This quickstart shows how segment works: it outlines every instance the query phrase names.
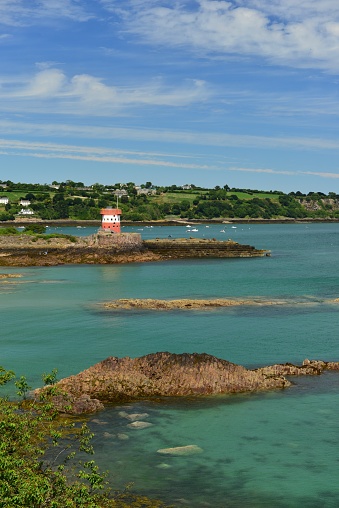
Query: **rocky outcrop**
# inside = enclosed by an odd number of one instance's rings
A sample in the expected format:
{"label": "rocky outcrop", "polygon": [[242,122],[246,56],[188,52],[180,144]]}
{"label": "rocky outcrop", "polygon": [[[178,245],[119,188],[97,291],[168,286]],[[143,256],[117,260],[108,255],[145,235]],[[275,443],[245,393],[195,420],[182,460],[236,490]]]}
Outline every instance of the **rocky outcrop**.
{"label": "rocky outcrop", "polygon": [[323,371],[328,370],[339,370],[339,362],[329,362],[318,360],[313,360],[305,359],[300,366],[289,363],[272,365],[256,369],[256,372],[259,372],[267,376],[289,376],[312,375],[320,375]]}
{"label": "rocky outcrop", "polygon": [[[82,408],[84,395],[89,397],[88,401],[117,402],[154,397],[197,396],[259,391],[284,388],[291,385],[283,376],[267,375],[261,372],[252,371],[243,367],[207,354],[173,354],[166,352],[161,352],[133,359],[128,357],[123,358],[111,357],[74,376],[63,379],[57,384],[57,388],[64,394],[65,406],[76,404]],[[82,402],[77,402],[78,398],[82,398]]]}
{"label": "rocky outcrop", "polygon": [[[230,394],[280,389],[291,386],[291,382],[284,376],[319,375],[326,370],[339,371],[339,363],[305,359],[300,366],[289,363],[273,365],[251,370],[222,359],[204,353],[174,354],[167,352],[161,352],[133,359],[128,357],[122,358],[110,357],[80,373],[62,380],[53,387],[53,393],[57,389],[58,395],[52,399],[59,411],[77,414],[94,412],[102,409],[104,403],[117,403],[146,398],[163,397],[203,396],[221,394]],[[148,418],[148,413],[130,414],[121,411],[119,414],[130,421],[129,426],[136,429],[148,427],[150,423],[138,420]],[[40,396],[51,389],[47,387],[34,392]]]}
{"label": "rocky outcrop", "polygon": [[249,245],[243,245],[231,240],[223,241],[218,241],[215,239],[188,238],[162,239],[158,239],[152,240],[145,240],[144,244],[146,248],[156,254],[161,255],[164,259],[179,258],[236,258],[261,257],[270,255],[270,251],[259,249]]}
{"label": "rocky outcrop", "polygon": [[158,261],[161,257],[149,251],[143,246],[140,235],[136,233],[112,234],[98,234],[87,237],[51,238],[47,237],[26,235],[0,236],[0,266],[53,266],[61,264],[118,264],[136,262]]}
{"label": "rocky outcrop", "polygon": [[119,310],[124,309],[129,310],[133,309],[140,310],[155,310],[159,311],[180,310],[199,310],[220,308],[224,307],[247,306],[259,306],[282,305],[292,304],[288,301],[282,300],[267,300],[262,298],[248,299],[233,299],[219,298],[217,299],[181,299],[171,300],[149,299],[120,299],[104,303],[103,306],[106,309]]}
{"label": "rocky outcrop", "polygon": [[61,264],[108,264],[138,262],[155,261],[181,258],[222,257],[253,257],[269,255],[269,251],[263,250],[258,250],[253,247],[230,241],[222,242],[214,240],[186,239],[143,241],[139,233],[127,233],[115,234],[99,231],[98,233],[87,237],[62,237],[55,238],[31,235],[0,236],[0,266],[51,266]]}
{"label": "rocky outcrop", "polygon": [[16,278],[18,278],[22,277],[22,274],[9,274],[11,273],[6,274],[0,273],[0,280]]}

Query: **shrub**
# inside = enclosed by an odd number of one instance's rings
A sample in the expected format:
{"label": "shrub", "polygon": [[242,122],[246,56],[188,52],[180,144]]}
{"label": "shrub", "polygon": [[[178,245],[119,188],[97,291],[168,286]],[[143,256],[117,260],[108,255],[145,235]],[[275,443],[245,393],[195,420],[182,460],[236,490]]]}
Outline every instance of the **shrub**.
{"label": "shrub", "polygon": [[19,233],[15,227],[0,227],[0,235],[14,235],[19,234]]}
{"label": "shrub", "polygon": [[[27,400],[26,397],[29,387],[25,377],[21,376],[15,383],[18,395],[25,398],[18,402],[12,402],[5,398],[0,397],[0,506],[4,508],[61,508],[126,508],[130,507],[159,508],[165,506],[160,502],[134,496],[127,491],[120,493],[112,493],[105,479],[105,474],[101,474],[94,460],[83,461],[76,459],[76,450],[93,455],[91,443],[92,436],[86,424],[81,424],[71,419],[60,418],[51,401],[53,396],[61,394],[56,387],[56,369],[49,374],[43,374],[43,380],[48,385],[39,400]],[[0,367],[0,387],[15,378],[15,374]]]}

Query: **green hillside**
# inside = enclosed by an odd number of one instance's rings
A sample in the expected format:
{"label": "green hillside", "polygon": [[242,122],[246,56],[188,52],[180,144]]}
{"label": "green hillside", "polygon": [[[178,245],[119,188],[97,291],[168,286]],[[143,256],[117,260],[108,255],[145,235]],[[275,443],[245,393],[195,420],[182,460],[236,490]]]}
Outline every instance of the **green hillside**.
{"label": "green hillside", "polygon": [[[118,205],[122,210],[124,220],[138,221],[162,220],[179,218],[191,220],[215,219],[219,220],[236,219],[262,219],[339,218],[339,195],[332,192],[327,195],[313,192],[306,195],[299,192],[285,194],[279,191],[271,191],[231,188],[226,185],[222,188],[218,186],[212,189],[202,188],[191,185],[181,187],[174,185],[166,187],[153,186],[150,181],[138,187],[134,183],[106,185],[96,184],[86,187],[81,182],[67,181],[52,185],[6,182],[0,182],[0,198],[7,198],[9,203],[0,203],[0,221],[7,221],[26,216],[33,218],[47,220],[67,219],[80,220],[100,220],[100,209],[109,206],[115,207],[118,199]],[[20,199],[26,199],[30,203],[20,204]]]}

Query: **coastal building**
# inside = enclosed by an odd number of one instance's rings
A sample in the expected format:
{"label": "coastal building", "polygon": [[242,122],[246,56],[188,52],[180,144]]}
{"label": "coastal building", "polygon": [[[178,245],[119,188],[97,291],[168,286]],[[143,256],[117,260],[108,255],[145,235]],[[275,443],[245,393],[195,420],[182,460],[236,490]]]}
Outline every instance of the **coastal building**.
{"label": "coastal building", "polygon": [[113,194],[114,196],[120,199],[120,198],[124,196],[128,197],[128,194],[126,189],[118,189],[113,192]]}
{"label": "coastal building", "polygon": [[155,195],[156,193],[156,189],[150,188],[142,188],[138,186],[136,187],[135,188],[137,192],[137,195]]}
{"label": "coastal building", "polygon": [[22,206],[29,206],[31,204],[30,200],[26,199],[20,199],[19,204]]}
{"label": "coastal building", "polygon": [[118,208],[106,207],[100,211],[102,218],[101,226],[103,231],[108,231],[116,233],[120,233],[121,232],[120,225],[120,218],[122,211]]}
{"label": "coastal building", "polygon": [[34,211],[30,209],[21,209],[18,214],[19,215],[34,215]]}

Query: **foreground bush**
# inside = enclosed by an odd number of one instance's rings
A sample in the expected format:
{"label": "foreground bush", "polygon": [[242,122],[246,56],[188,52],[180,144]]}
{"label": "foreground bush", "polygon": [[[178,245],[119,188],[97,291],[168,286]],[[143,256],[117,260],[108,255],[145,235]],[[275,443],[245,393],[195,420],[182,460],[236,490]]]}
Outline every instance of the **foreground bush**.
{"label": "foreground bush", "polygon": [[[29,388],[24,376],[15,381],[17,392],[23,399],[19,402],[12,402],[4,397],[0,397],[0,508],[24,507],[31,508],[109,508],[124,508],[131,507],[150,508],[163,507],[163,503],[132,495],[128,491],[121,493],[114,493],[110,490],[103,474],[93,460],[82,461],[75,458],[78,451],[92,455],[94,451],[90,443],[93,436],[85,424],[61,418],[48,399],[36,401],[25,399]],[[6,384],[14,378],[14,373],[0,368],[0,386]],[[54,386],[56,371],[43,376],[45,383],[50,385],[50,395],[56,394]]]}

